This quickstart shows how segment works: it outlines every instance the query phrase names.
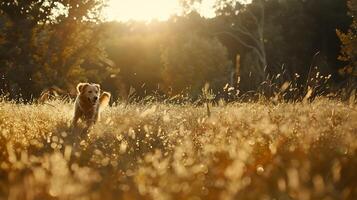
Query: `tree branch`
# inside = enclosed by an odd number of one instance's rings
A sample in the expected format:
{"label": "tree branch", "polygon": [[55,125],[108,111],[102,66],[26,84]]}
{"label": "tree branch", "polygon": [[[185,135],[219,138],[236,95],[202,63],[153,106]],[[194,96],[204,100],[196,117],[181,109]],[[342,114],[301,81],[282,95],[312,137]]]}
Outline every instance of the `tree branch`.
{"label": "tree branch", "polygon": [[235,28],[231,27],[231,29],[234,31],[236,31],[248,37],[256,43],[256,45],[260,45],[259,42],[260,44],[260,40],[257,39],[253,34],[254,33],[250,33],[245,27],[241,26],[239,27],[233,27]]}
{"label": "tree branch", "polygon": [[265,64],[264,57],[264,56],[257,47],[252,45],[248,44],[242,40],[242,39],[231,33],[226,31],[220,31],[222,32],[218,32],[214,34],[217,35],[225,34],[231,37],[244,46],[251,49],[252,50],[258,55],[260,61]]}

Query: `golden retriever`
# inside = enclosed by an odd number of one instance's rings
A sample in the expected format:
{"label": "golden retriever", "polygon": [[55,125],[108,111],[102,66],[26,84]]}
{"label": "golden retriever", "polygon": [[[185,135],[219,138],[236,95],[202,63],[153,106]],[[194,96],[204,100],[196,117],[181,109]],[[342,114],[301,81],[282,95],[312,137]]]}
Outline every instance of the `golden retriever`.
{"label": "golden retriever", "polygon": [[110,100],[111,94],[107,92],[101,92],[100,85],[98,84],[82,83],[77,84],[77,96],[75,101],[74,110],[74,114],[72,124],[74,126],[76,126],[79,119],[87,123],[88,127],[96,123],[99,119],[101,110],[107,106]]}

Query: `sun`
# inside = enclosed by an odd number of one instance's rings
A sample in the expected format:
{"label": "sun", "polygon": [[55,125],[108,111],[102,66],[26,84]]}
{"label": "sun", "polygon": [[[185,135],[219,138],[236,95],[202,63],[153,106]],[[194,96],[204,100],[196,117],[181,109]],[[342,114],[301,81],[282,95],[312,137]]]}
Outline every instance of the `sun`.
{"label": "sun", "polygon": [[148,21],[156,19],[157,20],[166,20],[172,15],[179,12],[180,6],[177,0],[109,0],[108,6],[105,10],[104,14],[105,14],[108,20],[125,21],[133,20],[142,21]]}
{"label": "sun", "polygon": [[[171,15],[179,14],[182,10],[180,5],[179,0],[109,0],[108,5],[104,10],[104,14],[105,18],[109,21],[130,21],[128,20],[145,21],[158,20],[163,21],[168,19]],[[202,4],[202,8],[200,9],[202,15],[208,17],[213,14],[212,4],[215,0],[204,0]]]}

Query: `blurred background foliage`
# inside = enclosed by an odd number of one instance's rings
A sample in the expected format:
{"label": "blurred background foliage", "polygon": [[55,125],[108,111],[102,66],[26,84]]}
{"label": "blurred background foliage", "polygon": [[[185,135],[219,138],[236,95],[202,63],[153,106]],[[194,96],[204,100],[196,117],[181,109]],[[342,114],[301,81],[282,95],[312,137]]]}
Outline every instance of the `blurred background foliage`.
{"label": "blurred background foliage", "polygon": [[243,4],[233,0],[216,0],[216,17],[207,19],[200,16],[193,5],[200,2],[193,0],[181,0],[186,12],[181,16],[173,16],[167,21],[135,22],[106,22],[101,17],[101,11],[105,4],[105,0],[5,0],[0,2],[0,90],[15,99],[21,98],[28,99],[36,97],[46,88],[57,87],[71,95],[75,95],[74,87],[79,81],[97,82],[102,84],[104,88],[111,91],[115,98],[127,98],[133,89],[139,98],[155,93],[171,96],[184,92],[195,99],[207,81],[215,93],[221,92],[227,85],[242,94],[252,91],[261,91],[268,95],[274,94],[274,85],[277,89],[286,82],[294,83],[296,91],[290,96],[295,98],[304,94],[307,84],[311,87],[317,82],[311,79],[328,78],[325,87],[316,92],[325,93],[343,88],[355,89],[356,63],[356,0],[254,0],[249,4]]}

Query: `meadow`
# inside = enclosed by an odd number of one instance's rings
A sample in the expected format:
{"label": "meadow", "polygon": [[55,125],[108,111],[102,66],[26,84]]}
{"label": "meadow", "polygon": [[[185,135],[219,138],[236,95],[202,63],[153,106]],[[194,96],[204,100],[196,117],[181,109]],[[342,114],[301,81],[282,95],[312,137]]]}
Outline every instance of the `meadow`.
{"label": "meadow", "polygon": [[72,104],[55,100],[49,104],[18,104],[0,99],[0,199],[18,200],[53,199],[187,199],[197,200],[202,199],[283,200],[297,199],[302,200],[325,199],[357,199],[357,111],[355,105],[325,98],[317,98],[313,102],[275,103],[264,101],[241,103],[220,104],[212,106],[208,117],[205,107],[189,104],[178,105],[161,103],[152,103],[116,104],[103,111],[101,121],[87,132],[83,124],[76,128],[71,128]]}

